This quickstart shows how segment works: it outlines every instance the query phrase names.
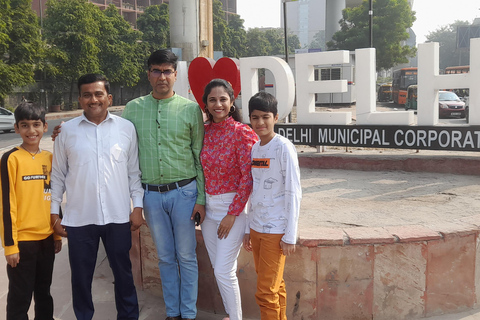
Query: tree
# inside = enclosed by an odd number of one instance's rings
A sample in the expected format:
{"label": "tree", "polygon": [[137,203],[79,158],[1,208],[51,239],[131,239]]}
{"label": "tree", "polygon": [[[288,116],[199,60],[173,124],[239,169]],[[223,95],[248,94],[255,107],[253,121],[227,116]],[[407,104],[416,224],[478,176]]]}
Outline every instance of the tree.
{"label": "tree", "polygon": [[101,24],[101,38],[99,42],[100,53],[99,56],[100,65],[103,72],[111,82],[115,82],[129,86],[135,85],[139,80],[139,76],[141,72],[145,55],[138,44],[142,36],[141,32],[133,30],[125,19],[119,14],[119,10],[111,3],[108,8],[103,12],[105,16]]}
{"label": "tree", "polygon": [[162,3],[161,5],[155,5],[147,7],[142,15],[137,20],[137,27],[143,34],[142,40],[147,46],[149,51],[152,52],[162,48],[166,48],[170,46],[170,32],[169,13],[169,9],[167,4]]}
{"label": "tree", "polygon": [[47,0],[46,18],[44,22],[45,39],[51,47],[51,64],[55,67],[50,70],[55,70],[56,85],[61,88],[63,85],[63,90],[67,89],[70,93],[69,102],[71,105],[73,99],[72,94],[76,80],[82,75],[88,73],[100,73],[100,61],[98,55],[100,51],[98,44],[100,37],[100,27],[103,14],[98,7],[91,3],[87,3],[86,0]]}
{"label": "tree", "polygon": [[[377,66],[377,70],[388,69],[399,63],[404,63],[408,62],[407,57],[414,56],[416,49],[407,45],[403,45],[402,41],[408,40],[409,36],[407,29],[410,28],[415,20],[415,12],[412,11],[407,0],[373,0],[374,9],[373,26],[373,43],[376,50]],[[333,40],[327,43],[328,50],[352,50],[369,47],[369,5],[367,0],[364,0],[361,5],[353,8],[347,8],[342,11],[342,18],[340,21],[341,30],[337,32],[333,35]]]}
{"label": "tree", "polygon": [[298,37],[298,36],[292,33],[288,33],[287,36],[288,45],[289,53],[293,54],[294,52],[295,54],[295,49],[300,49],[301,47],[300,41]]}
{"label": "tree", "polygon": [[428,41],[435,42],[439,43],[439,60],[440,69],[444,69],[450,66],[465,65],[469,65],[469,52],[466,50],[457,49],[456,44],[456,34],[458,26],[467,25],[471,24],[467,21],[460,21],[458,20],[453,23],[449,25],[442,26],[434,31],[430,32],[426,37]]}
{"label": "tree", "polygon": [[270,45],[268,55],[280,55],[285,54],[284,35],[283,29],[279,28],[274,28],[276,29],[269,29],[265,30],[265,36]]}
{"label": "tree", "polygon": [[218,0],[214,0],[212,5],[213,25],[213,49],[216,51],[225,51],[229,46],[231,42],[228,38],[227,23],[225,19],[225,13],[222,8],[222,3]]}
{"label": "tree", "polygon": [[0,80],[0,98],[2,102],[6,95],[12,91],[15,86],[23,86],[34,82],[34,73],[35,67],[38,62],[43,47],[40,33],[40,29],[35,14],[31,8],[31,0],[0,0],[2,9],[0,12]]}
{"label": "tree", "polygon": [[247,37],[246,38],[247,33],[244,27],[244,20],[240,16],[235,14],[230,16],[227,28],[227,37],[230,42],[225,48],[224,53],[225,56],[239,58],[245,56],[246,52],[245,46]]}
{"label": "tree", "polygon": [[258,28],[253,28],[248,30],[247,34],[246,49],[247,49],[246,56],[267,56],[271,51],[270,44],[266,36],[265,37],[265,33]]}
{"label": "tree", "polygon": [[[267,29],[265,32],[265,36],[270,44],[270,51],[267,55],[285,55],[285,38],[284,29],[280,28],[275,28],[273,29]],[[300,42],[298,36],[288,32],[287,36],[288,46],[288,50],[290,54],[294,53],[296,49],[300,48]]]}

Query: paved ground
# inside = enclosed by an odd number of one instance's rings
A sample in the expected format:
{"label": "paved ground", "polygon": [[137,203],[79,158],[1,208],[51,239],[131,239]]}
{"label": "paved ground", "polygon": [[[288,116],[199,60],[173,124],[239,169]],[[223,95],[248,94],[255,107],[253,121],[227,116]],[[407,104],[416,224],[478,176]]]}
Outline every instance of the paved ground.
{"label": "paved ground", "polygon": [[[478,176],[453,175],[425,173],[389,172],[372,172],[333,170],[302,169],[302,180],[303,196],[300,229],[321,226],[333,227],[420,224],[430,225],[441,220],[454,221],[464,216],[480,212],[480,189]],[[115,319],[115,311],[113,289],[113,280],[104,251],[99,252],[93,287],[96,314],[94,319],[101,320]],[[71,302],[70,278],[66,241],[65,239],[63,249],[57,256],[52,291],[55,301],[55,320],[74,320]],[[165,309],[162,299],[139,291],[139,300],[141,311],[140,319],[165,319]],[[428,318],[436,320],[480,320],[480,310],[473,310],[465,313]],[[8,281],[4,270],[0,275],[0,310],[5,310],[7,287]],[[413,151],[365,150],[350,150],[354,153],[376,152],[392,155]],[[224,316],[200,312],[197,320],[220,320]],[[48,137],[44,137],[40,147],[51,151],[53,145]],[[299,152],[303,153],[314,152],[314,149],[300,147]],[[326,150],[332,153],[346,151],[336,148]],[[476,157],[478,155],[463,153],[460,155]],[[0,319],[4,319],[4,313],[0,311]]]}

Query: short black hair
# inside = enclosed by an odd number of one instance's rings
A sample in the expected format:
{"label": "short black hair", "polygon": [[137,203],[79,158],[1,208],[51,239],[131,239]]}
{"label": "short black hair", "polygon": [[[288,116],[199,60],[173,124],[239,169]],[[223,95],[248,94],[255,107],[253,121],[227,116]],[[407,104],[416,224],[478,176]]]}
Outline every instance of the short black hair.
{"label": "short black hair", "polygon": [[82,76],[78,79],[77,85],[79,94],[80,95],[81,90],[81,86],[85,84],[88,84],[100,81],[104,82],[105,89],[108,95],[110,92],[110,84],[108,80],[104,75],[91,73],[92,74],[86,74]]}
{"label": "short black hair", "polygon": [[275,117],[278,113],[277,104],[278,104],[277,99],[272,95],[264,91],[260,91],[250,98],[248,105],[249,111],[249,116],[251,116],[252,112],[256,110],[269,113],[270,111]]}
{"label": "short black hair", "polygon": [[147,61],[147,66],[149,71],[152,65],[160,65],[166,63],[170,64],[172,65],[174,70],[178,69],[177,68],[177,64],[178,58],[172,51],[165,49],[159,49],[161,50],[154,51],[150,56]]}
{"label": "short black hair", "polygon": [[40,120],[44,124],[46,123],[45,116],[46,113],[44,108],[33,102],[29,102],[25,101],[20,103],[16,108],[14,112],[15,122],[18,125],[19,122],[25,120]]}

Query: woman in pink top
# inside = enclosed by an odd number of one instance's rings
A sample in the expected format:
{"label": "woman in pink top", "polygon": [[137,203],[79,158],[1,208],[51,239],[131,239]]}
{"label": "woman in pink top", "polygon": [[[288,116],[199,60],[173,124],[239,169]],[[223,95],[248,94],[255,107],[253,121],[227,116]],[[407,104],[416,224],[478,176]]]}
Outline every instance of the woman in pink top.
{"label": "woman in pink top", "polygon": [[205,88],[203,98],[206,113],[209,121],[205,125],[205,132],[204,143],[200,158],[204,170],[206,198],[206,216],[201,228],[204,240],[226,311],[229,316],[223,319],[242,320],[242,315],[240,293],[237,276],[237,261],[246,227],[246,217],[245,206],[252,189],[251,162],[251,148],[258,138],[254,131],[248,126],[241,123],[240,113],[234,105],[234,92],[230,84],[222,79],[214,79]]}

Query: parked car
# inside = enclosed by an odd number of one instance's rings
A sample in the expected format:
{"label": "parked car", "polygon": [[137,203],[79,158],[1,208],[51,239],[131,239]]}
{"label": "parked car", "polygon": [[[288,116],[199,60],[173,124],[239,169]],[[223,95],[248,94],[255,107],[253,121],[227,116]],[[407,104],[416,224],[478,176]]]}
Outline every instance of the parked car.
{"label": "parked car", "polygon": [[459,97],[453,92],[449,91],[439,91],[439,117],[442,118],[452,117],[465,118],[466,114],[465,109],[465,102],[461,101]]}
{"label": "parked car", "polygon": [[6,109],[0,107],[0,131],[6,132],[7,133],[13,130],[14,130],[14,122],[15,124],[14,114],[10,111]]}

